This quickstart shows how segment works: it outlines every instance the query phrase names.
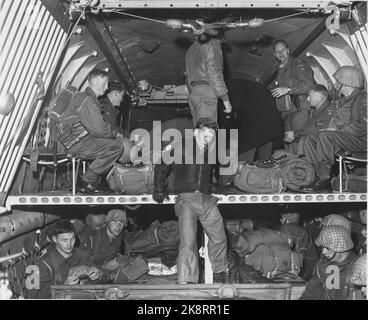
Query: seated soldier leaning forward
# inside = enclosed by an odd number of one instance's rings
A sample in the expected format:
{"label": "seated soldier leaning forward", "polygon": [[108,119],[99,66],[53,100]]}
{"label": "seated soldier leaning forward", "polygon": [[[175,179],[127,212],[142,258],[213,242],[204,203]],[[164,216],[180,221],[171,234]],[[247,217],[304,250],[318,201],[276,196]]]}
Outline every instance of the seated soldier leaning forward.
{"label": "seated soldier leaning forward", "polygon": [[309,135],[305,139],[303,146],[303,152],[305,159],[311,163],[315,168],[317,177],[310,185],[300,188],[300,191],[308,193],[317,192],[331,191],[331,185],[330,181],[331,167],[336,162],[336,154],[343,150],[347,150],[351,152],[359,152],[366,151],[367,145],[367,95],[366,91],[361,89],[364,87],[364,77],[362,71],[356,67],[344,66],[338,69],[334,75],[338,91],[343,97],[337,101],[338,105],[336,112],[328,128],[319,132],[316,136]]}
{"label": "seated soldier leaning forward", "polygon": [[112,209],[107,214],[104,228],[97,230],[88,231],[83,235],[81,236],[80,249],[86,252],[92,259],[95,265],[96,265],[102,270],[103,274],[100,281],[108,281],[108,273],[113,270],[119,267],[119,263],[124,263],[124,257],[119,255],[124,235],[123,229],[127,226],[127,222],[126,211],[119,209]]}
{"label": "seated soldier leaning forward", "polygon": [[[102,191],[98,189],[99,178],[103,176],[108,172],[115,162],[126,163],[134,160],[130,155],[139,153],[131,151],[136,149],[135,145],[115,129],[113,129],[109,123],[105,122],[101,113],[100,104],[97,98],[103,95],[107,88],[108,78],[108,74],[104,71],[95,69],[88,74],[88,86],[86,90],[75,95],[72,102],[58,120],[58,126],[65,129],[59,138],[66,148],[66,152],[82,158],[94,160],[89,165],[86,171],[78,181],[77,186],[78,191],[85,193],[101,193]],[[74,127],[79,130],[73,130]]]}
{"label": "seated soldier leaning forward", "polygon": [[94,265],[92,260],[88,254],[75,247],[75,231],[71,221],[63,220],[56,223],[53,230],[53,246],[47,250],[47,252],[40,260],[37,265],[39,272],[39,281],[34,281],[34,288],[27,288],[29,298],[34,299],[51,299],[51,285],[73,285],[80,284],[81,278],[88,278],[93,281],[100,277],[100,271]]}
{"label": "seated soldier leaning forward", "polygon": [[349,283],[353,266],[358,257],[352,250],[354,246],[350,235],[350,231],[341,225],[330,225],[323,228],[315,242],[317,246],[322,248],[322,257],[315,267],[312,278],[308,281],[304,292],[301,298],[303,300],[347,300],[349,291]]}
{"label": "seated soldier leaning forward", "polygon": [[321,129],[327,129],[336,110],[336,107],[331,104],[328,99],[328,91],[326,87],[322,85],[315,85],[309,90],[307,100],[310,106],[308,110],[303,111],[306,115],[306,121],[304,121],[304,117],[300,117],[301,112],[294,112],[288,115],[285,121],[285,133],[284,140],[287,144],[288,149],[296,155],[301,155],[303,152],[304,137],[312,135],[316,137]]}

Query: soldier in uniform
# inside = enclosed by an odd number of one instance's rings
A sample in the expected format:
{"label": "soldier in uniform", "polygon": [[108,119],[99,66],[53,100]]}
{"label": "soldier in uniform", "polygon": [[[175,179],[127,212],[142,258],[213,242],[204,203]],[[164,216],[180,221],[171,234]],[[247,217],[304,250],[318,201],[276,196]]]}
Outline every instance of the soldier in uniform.
{"label": "soldier in uniform", "polygon": [[367,140],[367,100],[366,91],[362,90],[364,82],[363,74],[358,68],[350,66],[342,66],[333,75],[336,81],[338,91],[343,97],[337,101],[337,109],[327,129],[322,129],[317,136],[308,136],[304,142],[304,153],[306,160],[310,162],[315,168],[317,177],[309,186],[302,187],[300,191],[308,193],[313,192],[331,191],[331,186],[330,181],[331,167],[335,162],[336,154],[342,150],[346,150],[350,152],[361,152],[366,150]]}
{"label": "soldier in uniform", "polygon": [[120,106],[123,101],[126,91],[125,87],[123,84],[116,81],[110,81],[108,85],[108,89],[107,94],[99,99],[101,106],[101,112],[104,119],[106,123],[110,124],[112,130],[116,130],[120,133],[125,137],[128,137],[128,132],[122,128],[118,124],[118,120],[119,110]]}
{"label": "soldier in uniform", "polygon": [[193,120],[195,126],[199,118],[205,117],[209,117],[212,121],[217,123],[217,112],[218,98],[221,98],[225,107],[225,112],[230,113],[232,108],[228,96],[228,90],[224,81],[223,74],[223,58],[221,45],[219,39],[210,36],[209,34],[204,33],[197,36],[196,40],[188,50],[185,57],[186,73],[186,80],[190,94],[189,99],[189,105]]}
{"label": "soldier in uniform", "polygon": [[353,266],[358,257],[355,253],[352,252],[353,247],[353,243],[351,239],[350,233],[345,227],[338,225],[330,225],[323,228],[315,242],[318,247],[322,248],[322,257],[315,267],[312,278],[308,282],[301,299],[304,300],[343,300],[347,299],[349,288],[349,283]]}
{"label": "soldier in uniform", "polygon": [[102,193],[99,189],[99,178],[106,174],[117,160],[123,163],[128,162],[132,160],[130,156],[134,144],[123,144],[119,139],[123,137],[121,133],[109,123],[105,121],[101,113],[100,103],[97,98],[105,93],[108,83],[108,74],[104,71],[96,69],[89,73],[88,78],[88,88],[83,92],[77,93],[71,104],[58,120],[63,127],[70,127],[72,128],[80,123],[79,128],[83,128],[84,133],[81,139],[79,134],[81,130],[70,130],[65,132],[70,136],[65,140],[73,141],[70,145],[66,146],[66,152],[82,158],[94,160],[89,165],[86,171],[76,185],[78,190],[85,193]]}
{"label": "soldier in uniform", "polygon": [[294,122],[294,117],[298,112],[291,113],[286,119],[285,135],[284,140],[285,142],[290,143],[289,148],[292,152],[298,155],[303,155],[304,153],[303,149],[304,145],[304,137],[309,136],[318,136],[320,129],[327,129],[336,109],[333,104],[330,103],[328,99],[328,93],[327,88],[322,85],[315,85],[309,90],[307,100],[311,107],[307,111],[307,120],[304,124],[299,126],[300,128],[295,130],[291,130],[292,126],[292,122]]}
{"label": "soldier in uniform", "polygon": [[[219,199],[210,194],[211,181],[213,165],[209,161],[214,150],[213,143],[216,136],[217,125],[212,118],[200,118],[196,126],[193,139],[186,138],[183,143],[176,152],[181,152],[180,162],[175,159],[174,163],[168,164],[163,162],[155,165],[154,179],[155,185],[153,197],[156,202],[161,203],[167,198],[168,190],[167,178],[169,174],[173,177],[173,192],[178,194],[175,205],[175,213],[178,217],[180,243],[177,261],[178,269],[178,284],[197,283],[199,279],[199,272],[197,246],[197,221],[199,220],[209,239],[208,249],[214,275],[214,282],[228,282],[229,274],[227,256],[227,242],[223,220],[216,204]],[[189,145],[192,150],[191,157],[187,152]]]}
{"label": "soldier in uniform", "polygon": [[97,266],[103,269],[109,269],[116,265],[116,261],[114,260],[118,255],[120,251],[124,235],[123,230],[127,225],[126,211],[119,209],[112,209],[107,214],[105,222],[105,227],[101,229],[89,231],[81,236],[80,245],[80,249],[87,252]]}
{"label": "soldier in uniform", "polygon": [[72,268],[83,266],[88,272],[88,276],[90,280],[97,280],[100,276],[100,272],[95,266],[89,255],[78,248],[75,248],[75,231],[71,222],[67,220],[61,220],[55,224],[52,239],[54,245],[47,249],[47,253],[43,256],[37,265],[39,272],[39,281],[36,281],[34,289],[29,288],[28,293],[30,298],[35,299],[51,299],[51,285],[75,285],[79,283],[79,276],[70,272]]}
{"label": "soldier in uniform", "polygon": [[[288,44],[285,40],[279,39],[274,42],[273,47],[273,53],[275,58],[280,62],[276,78],[270,86],[271,92],[276,99],[277,107],[281,114],[283,121],[291,112],[300,111],[310,108],[306,100],[309,90],[314,83],[313,72],[310,66],[304,60],[290,56]],[[306,116],[303,112],[300,117],[304,117]],[[290,129],[298,129],[297,127]],[[301,118],[299,121],[303,122]]]}

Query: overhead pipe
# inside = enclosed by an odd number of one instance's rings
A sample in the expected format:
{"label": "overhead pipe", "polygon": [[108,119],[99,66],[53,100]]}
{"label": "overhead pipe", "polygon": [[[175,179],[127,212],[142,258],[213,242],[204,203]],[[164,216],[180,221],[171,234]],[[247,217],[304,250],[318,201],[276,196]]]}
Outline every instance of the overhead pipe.
{"label": "overhead pipe", "polygon": [[0,217],[0,244],[15,238],[26,233],[31,232],[35,230],[44,228],[47,225],[57,220],[62,219],[58,216],[39,212],[23,211],[18,211],[14,210],[12,214]]}

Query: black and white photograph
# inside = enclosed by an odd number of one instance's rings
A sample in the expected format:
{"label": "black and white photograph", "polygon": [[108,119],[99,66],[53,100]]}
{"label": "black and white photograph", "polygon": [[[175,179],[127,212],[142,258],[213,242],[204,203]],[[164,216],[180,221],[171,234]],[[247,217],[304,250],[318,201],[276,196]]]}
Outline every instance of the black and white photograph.
{"label": "black and white photograph", "polygon": [[367,114],[368,30],[366,1],[281,0],[0,0],[0,300],[101,300],[125,305],[134,319],[177,319],[198,317],[235,318],[235,308],[242,313],[248,302],[255,300],[367,300]]}

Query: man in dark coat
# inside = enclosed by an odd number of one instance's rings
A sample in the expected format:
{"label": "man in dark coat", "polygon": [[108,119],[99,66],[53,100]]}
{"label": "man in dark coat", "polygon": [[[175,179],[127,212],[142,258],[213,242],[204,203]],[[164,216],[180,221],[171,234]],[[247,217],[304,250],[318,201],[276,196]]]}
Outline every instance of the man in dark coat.
{"label": "man in dark coat", "polygon": [[[213,148],[217,125],[211,118],[200,118],[194,133],[194,137],[183,139],[183,144],[167,145],[164,150],[168,152],[174,151],[175,158],[173,164],[165,163],[164,154],[161,164],[156,164],[154,177],[155,185],[153,197],[156,202],[161,203],[165,200],[168,190],[167,177],[171,174],[173,192],[178,194],[175,205],[175,212],[178,217],[178,221],[180,240],[179,252],[177,260],[178,270],[178,280],[179,284],[197,283],[199,279],[199,274],[197,240],[197,221],[199,220],[209,239],[208,248],[209,256],[214,274],[214,282],[224,282],[228,279],[227,242],[223,220],[216,204],[218,199],[210,194],[213,166],[216,162],[216,157],[212,155],[216,148]],[[176,155],[180,155],[179,159]]]}
{"label": "man in dark coat", "polygon": [[239,152],[238,160],[252,162],[254,159],[258,150],[258,160],[264,161],[269,159],[272,154],[273,145],[273,141],[282,137],[283,133],[282,122],[280,115],[276,108],[275,100],[268,89],[253,81],[241,79],[233,79],[228,82],[229,94],[230,100],[233,106],[233,111],[236,116],[236,121],[238,129],[238,154]]}

